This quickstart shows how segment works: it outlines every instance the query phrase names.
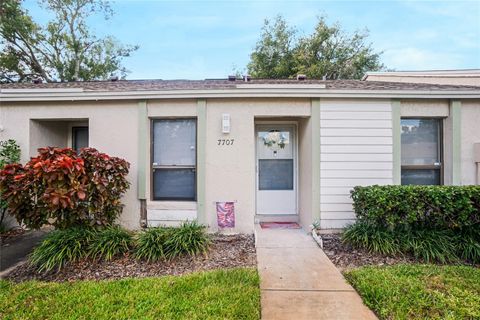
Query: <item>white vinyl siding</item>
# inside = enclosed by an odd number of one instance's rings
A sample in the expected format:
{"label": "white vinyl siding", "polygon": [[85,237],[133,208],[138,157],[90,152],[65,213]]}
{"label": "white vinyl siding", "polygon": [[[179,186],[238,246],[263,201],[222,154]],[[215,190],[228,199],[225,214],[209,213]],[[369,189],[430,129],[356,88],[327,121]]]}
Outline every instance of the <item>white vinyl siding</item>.
{"label": "white vinyl siding", "polygon": [[393,180],[392,134],[391,105],[390,100],[375,100],[371,101],[363,100],[321,100],[321,160],[320,167],[321,175],[320,186],[321,202],[320,207],[322,228],[341,228],[353,222],[355,217],[350,196],[351,189],[355,186],[379,185],[392,184]]}

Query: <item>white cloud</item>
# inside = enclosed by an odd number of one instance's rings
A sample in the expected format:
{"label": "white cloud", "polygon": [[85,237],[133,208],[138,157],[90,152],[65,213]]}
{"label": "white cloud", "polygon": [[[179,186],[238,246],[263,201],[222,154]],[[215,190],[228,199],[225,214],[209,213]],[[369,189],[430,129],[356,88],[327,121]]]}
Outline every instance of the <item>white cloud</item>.
{"label": "white cloud", "polygon": [[398,70],[423,70],[446,69],[462,68],[461,61],[461,55],[456,53],[440,52],[430,50],[411,47],[407,47],[403,48],[394,48],[386,50],[383,56],[385,64],[390,68]]}

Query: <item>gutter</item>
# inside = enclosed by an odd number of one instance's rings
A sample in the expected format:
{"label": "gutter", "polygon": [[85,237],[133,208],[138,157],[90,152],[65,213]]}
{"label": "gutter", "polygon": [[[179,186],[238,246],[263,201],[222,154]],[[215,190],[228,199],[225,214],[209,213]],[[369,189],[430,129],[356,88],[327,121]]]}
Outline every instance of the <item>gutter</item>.
{"label": "gutter", "polygon": [[203,90],[168,90],[106,91],[85,91],[80,88],[59,90],[61,89],[0,89],[0,102],[52,101],[85,101],[118,100],[159,99],[233,98],[368,98],[372,99],[397,98],[424,98],[447,99],[480,99],[480,90],[455,90],[457,91],[445,90],[428,91],[422,90],[339,90],[315,88],[250,88]]}

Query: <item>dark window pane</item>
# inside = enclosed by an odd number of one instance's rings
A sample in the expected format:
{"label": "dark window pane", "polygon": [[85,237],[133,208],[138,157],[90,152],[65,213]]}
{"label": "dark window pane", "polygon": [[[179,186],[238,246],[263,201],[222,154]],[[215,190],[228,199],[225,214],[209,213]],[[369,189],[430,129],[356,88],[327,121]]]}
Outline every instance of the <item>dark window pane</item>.
{"label": "dark window pane", "polygon": [[78,152],[83,148],[84,148],[88,147],[89,143],[89,138],[88,127],[74,127],[72,130],[72,148]]}
{"label": "dark window pane", "polygon": [[185,165],[194,166],[196,163],[196,121],[191,119],[183,119],[179,120],[157,120],[153,122],[153,138],[154,142],[153,153],[153,161],[155,165],[163,165],[167,166],[172,165]]}
{"label": "dark window pane", "polygon": [[401,122],[402,129],[401,138],[401,149],[402,165],[431,165],[440,162],[440,130],[441,120],[437,119],[402,119]]}
{"label": "dark window pane", "polygon": [[293,159],[263,159],[259,161],[259,190],[293,190],[293,176],[294,178],[293,169]]}
{"label": "dark window pane", "polygon": [[440,170],[434,169],[402,169],[401,178],[401,185],[440,185]]}
{"label": "dark window pane", "polygon": [[195,200],[195,169],[155,169],[153,175],[154,197],[155,200]]}

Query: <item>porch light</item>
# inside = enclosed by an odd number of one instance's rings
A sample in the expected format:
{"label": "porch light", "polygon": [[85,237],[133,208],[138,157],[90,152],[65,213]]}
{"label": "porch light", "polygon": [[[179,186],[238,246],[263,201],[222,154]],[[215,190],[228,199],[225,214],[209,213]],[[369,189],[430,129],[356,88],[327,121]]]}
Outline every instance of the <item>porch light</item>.
{"label": "porch light", "polygon": [[230,123],[230,114],[222,114],[222,132],[226,134],[229,133],[230,133],[231,126]]}

